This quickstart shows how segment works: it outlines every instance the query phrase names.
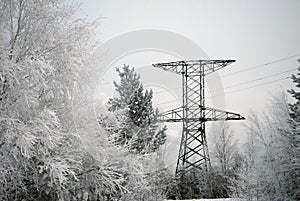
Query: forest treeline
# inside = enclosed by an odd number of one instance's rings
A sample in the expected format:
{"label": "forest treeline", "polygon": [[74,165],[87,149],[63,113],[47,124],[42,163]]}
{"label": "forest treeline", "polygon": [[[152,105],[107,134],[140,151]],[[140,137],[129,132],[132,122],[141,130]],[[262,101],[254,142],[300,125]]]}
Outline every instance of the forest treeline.
{"label": "forest treeline", "polygon": [[[99,42],[96,38],[95,28],[99,25],[84,18],[78,19],[80,6],[56,0],[35,1],[19,0],[2,0],[0,4],[0,159],[0,200],[122,200],[162,200],[166,198],[180,199],[183,186],[174,177],[174,173],[165,168],[161,149],[167,141],[167,127],[158,122],[159,111],[152,104],[153,92],[145,89],[134,69],[126,65],[116,71],[120,78],[119,82],[114,83],[118,96],[110,98],[107,103],[99,104],[84,102],[76,105],[74,100],[80,96],[81,85],[87,86],[94,73],[87,70],[86,66]],[[289,89],[288,93],[282,93],[275,96],[262,113],[251,113],[246,124],[248,137],[242,151],[238,147],[229,124],[220,124],[214,133],[214,145],[211,151],[211,166],[207,174],[206,192],[197,197],[237,197],[249,200],[300,200],[299,184],[300,172],[299,154],[300,92]],[[83,106],[93,104],[96,113],[95,124],[84,118],[75,118],[82,114]],[[300,74],[291,77],[298,90],[300,86]],[[198,190],[199,186],[191,186],[187,191],[194,195]],[[287,96],[293,96],[294,102],[288,103]]]}

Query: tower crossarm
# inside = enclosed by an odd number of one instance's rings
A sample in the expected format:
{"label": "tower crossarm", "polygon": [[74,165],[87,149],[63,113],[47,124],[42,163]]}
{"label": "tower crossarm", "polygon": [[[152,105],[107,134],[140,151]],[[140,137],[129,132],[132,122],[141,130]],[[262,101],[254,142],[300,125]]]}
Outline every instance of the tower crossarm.
{"label": "tower crossarm", "polygon": [[204,108],[205,116],[204,121],[214,121],[225,120],[223,121],[232,120],[245,120],[245,118],[239,114],[231,112],[221,110],[207,107]]}
{"label": "tower crossarm", "polygon": [[[234,60],[190,60],[186,61],[179,61],[163,63],[151,64],[155,67],[157,67],[163,69],[163,70],[172,72],[178,74],[188,73],[190,75],[195,75],[193,76],[202,75],[207,75],[216,71],[236,61]],[[205,72],[200,72],[201,70],[200,66],[204,66],[203,71]],[[187,71],[189,72],[184,72]]]}
{"label": "tower crossarm", "polygon": [[158,120],[161,122],[181,122],[183,119],[183,107],[179,107],[179,108],[172,109],[164,112],[159,115]]}
{"label": "tower crossarm", "polygon": [[[161,122],[181,122],[184,120],[191,122],[195,122],[200,121],[204,122],[209,121],[217,121],[221,120],[225,121],[230,120],[244,120],[245,118],[239,114],[235,113],[212,108],[208,107],[203,107],[197,108],[204,113],[203,117],[196,116],[190,115],[190,117],[184,119],[183,116],[183,107],[176,108],[162,113],[159,116],[158,120]],[[195,108],[190,108],[194,111],[195,111]]]}

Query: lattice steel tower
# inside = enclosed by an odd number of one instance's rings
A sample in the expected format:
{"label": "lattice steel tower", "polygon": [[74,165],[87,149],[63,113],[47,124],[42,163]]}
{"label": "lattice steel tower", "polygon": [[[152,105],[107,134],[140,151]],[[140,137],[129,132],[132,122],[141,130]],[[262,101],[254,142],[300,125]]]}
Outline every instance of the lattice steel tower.
{"label": "lattice steel tower", "polygon": [[[205,121],[230,120],[243,120],[245,118],[238,114],[224,111],[207,107],[205,107],[205,101],[204,80],[205,76],[226,66],[236,61],[234,60],[191,60],[187,61],[181,61],[164,63],[152,64],[156,67],[182,75],[182,89],[183,93],[182,100],[183,106],[166,112],[165,112],[160,116],[160,120],[166,122],[183,122],[183,128],[182,135],[176,169],[176,174],[177,178],[181,178],[181,181],[187,185],[191,183],[189,175],[193,172],[197,171],[202,173],[207,171],[210,166],[210,162],[205,131]],[[199,178],[197,182],[201,182]],[[205,182],[203,177],[202,182]]]}

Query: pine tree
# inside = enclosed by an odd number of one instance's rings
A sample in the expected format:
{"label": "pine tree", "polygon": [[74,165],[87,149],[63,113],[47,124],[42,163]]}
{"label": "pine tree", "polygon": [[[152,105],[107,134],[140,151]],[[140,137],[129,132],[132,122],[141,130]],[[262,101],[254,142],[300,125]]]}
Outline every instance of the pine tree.
{"label": "pine tree", "polygon": [[115,98],[111,98],[108,103],[110,111],[115,111],[124,110],[127,117],[125,121],[126,126],[124,126],[114,140],[116,144],[121,145],[127,145],[130,151],[136,153],[150,153],[156,151],[159,147],[165,143],[166,137],[165,131],[167,130],[165,126],[161,128],[158,123],[158,119],[159,112],[153,108],[152,102],[153,94],[152,90],[148,91],[143,89],[143,85],[140,81],[140,77],[135,71],[134,69],[124,64],[123,71],[116,69],[121,79],[119,85],[114,81],[115,88],[119,95],[119,96]]}
{"label": "pine tree", "polygon": [[130,105],[132,96],[139,88],[141,84],[139,80],[139,76],[134,70],[134,68],[130,69],[129,66],[124,65],[122,73],[119,68],[116,68],[117,73],[118,71],[119,76],[121,79],[120,84],[118,84],[114,81],[115,90],[118,92],[119,96],[120,97],[112,98],[109,101],[109,109],[110,111],[114,111],[118,110],[122,108],[125,108]]}
{"label": "pine tree", "polygon": [[[287,147],[288,154],[290,158],[288,166],[288,175],[290,175],[289,179],[292,181],[289,182],[289,193],[292,198],[296,200],[300,199],[300,158],[299,159],[300,153],[300,91],[296,91],[293,89],[288,90],[288,91],[296,101],[294,104],[290,104],[289,107],[290,111],[289,112],[290,118],[289,122],[291,129],[291,131],[284,132],[284,136],[287,140],[289,143],[289,147]],[[292,75],[292,79],[298,89],[300,88],[300,68],[299,66],[297,75]],[[300,60],[298,60],[299,62],[300,64]]]}

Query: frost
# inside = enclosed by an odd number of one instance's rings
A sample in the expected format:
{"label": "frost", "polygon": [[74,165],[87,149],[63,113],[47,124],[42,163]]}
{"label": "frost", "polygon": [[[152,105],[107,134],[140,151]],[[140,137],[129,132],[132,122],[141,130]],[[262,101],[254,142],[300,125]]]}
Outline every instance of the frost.
{"label": "frost", "polygon": [[[88,82],[89,74],[85,69],[85,62],[89,57],[97,44],[93,30],[96,24],[83,19],[75,20],[75,14],[76,8],[61,1],[17,1],[4,1],[0,3],[0,25],[1,29],[0,38],[0,155],[0,200],[17,200],[21,199],[32,200],[81,200],[87,192],[89,196],[97,196],[100,200],[105,193],[112,194],[117,191],[122,192],[121,187],[116,190],[115,186],[121,185],[123,178],[114,177],[115,173],[120,168],[109,164],[113,159],[119,157],[119,152],[113,148],[105,138],[101,138],[103,130],[98,127],[87,130],[79,127],[81,122],[75,124],[73,115],[80,112],[81,105],[72,105],[75,97],[74,88]],[[111,171],[101,174],[97,170],[102,169],[108,165]],[[86,138],[93,142],[89,147],[84,143]],[[93,154],[89,150],[96,150]],[[102,162],[105,158],[107,163]]]}

